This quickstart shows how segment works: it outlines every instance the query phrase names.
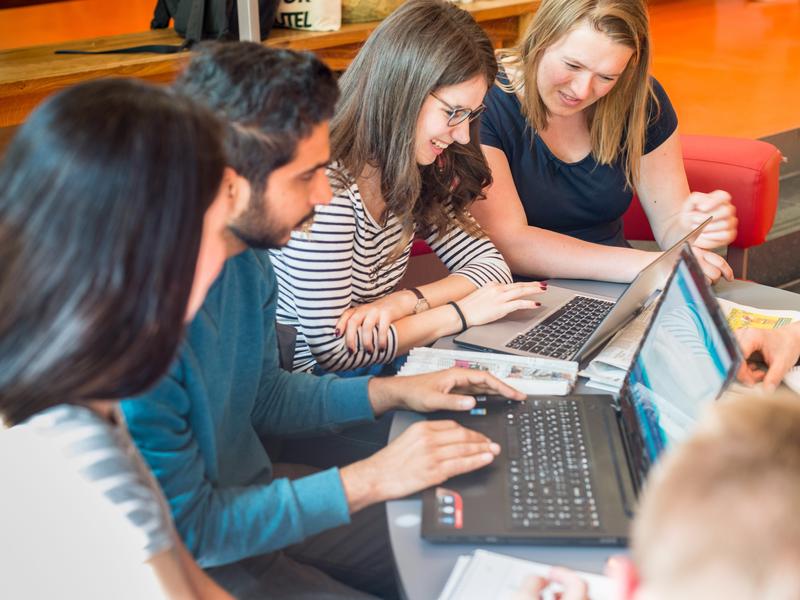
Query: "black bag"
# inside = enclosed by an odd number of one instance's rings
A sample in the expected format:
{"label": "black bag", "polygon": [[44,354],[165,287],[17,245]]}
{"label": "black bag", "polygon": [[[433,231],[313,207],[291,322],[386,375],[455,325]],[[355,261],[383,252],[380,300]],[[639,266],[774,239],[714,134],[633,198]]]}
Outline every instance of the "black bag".
{"label": "black bag", "polygon": [[[186,39],[189,46],[202,39],[239,39],[238,9],[236,0],[158,0],[151,23],[151,29],[168,28],[170,19],[174,20],[174,28],[177,33]],[[258,0],[261,41],[266,39],[273,25],[279,0]]]}
{"label": "black bag", "polygon": [[[118,54],[149,53],[170,54],[189,49],[195,43],[203,39],[232,40],[239,40],[238,9],[236,0],[157,0],[150,29],[163,29],[169,26],[170,18],[174,21],[174,31],[187,40],[181,45],[147,45],[104,51],[58,50],[54,54]],[[261,41],[266,39],[273,26],[279,0],[258,0]]]}

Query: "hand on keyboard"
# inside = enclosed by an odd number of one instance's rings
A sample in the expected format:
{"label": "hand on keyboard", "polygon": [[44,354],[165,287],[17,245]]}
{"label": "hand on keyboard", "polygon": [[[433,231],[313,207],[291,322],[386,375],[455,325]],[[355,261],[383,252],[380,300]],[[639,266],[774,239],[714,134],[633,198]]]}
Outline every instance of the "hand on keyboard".
{"label": "hand on keyboard", "polygon": [[547,283],[530,282],[512,284],[499,284],[495,283],[487,284],[457,302],[464,315],[468,326],[481,325],[495,321],[514,311],[537,308],[540,304],[530,297],[547,290]]}

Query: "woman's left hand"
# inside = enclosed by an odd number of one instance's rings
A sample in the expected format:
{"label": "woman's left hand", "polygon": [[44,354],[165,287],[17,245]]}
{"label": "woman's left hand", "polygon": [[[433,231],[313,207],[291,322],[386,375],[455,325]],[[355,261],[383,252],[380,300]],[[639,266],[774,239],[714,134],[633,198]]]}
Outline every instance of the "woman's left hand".
{"label": "woman's left hand", "polygon": [[700,248],[711,249],[727,245],[733,241],[737,234],[738,220],[736,216],[736,210],[732,203],[730,194],[720,189],[709,193],[692,192],[683,204],[681,211],[681,222],[685,230],[690,230],[696,227],[710,216],[714,219],[704,228],[694,245]]}
{"label": "woman's left hand", "polygon": [[335,326],[335,332],[337,336],[344,335],[347,348],[352,352],[357,351],[359,344],[359,333],[361,342],[366,351],[371,353],[377,349],[384,350],[388,342],[389,328],[392,323],[412,313],[416,300],[412,293],[406,290],[402,290],[390,294],[374,302],[354,306],[346,310],[340,317]]}

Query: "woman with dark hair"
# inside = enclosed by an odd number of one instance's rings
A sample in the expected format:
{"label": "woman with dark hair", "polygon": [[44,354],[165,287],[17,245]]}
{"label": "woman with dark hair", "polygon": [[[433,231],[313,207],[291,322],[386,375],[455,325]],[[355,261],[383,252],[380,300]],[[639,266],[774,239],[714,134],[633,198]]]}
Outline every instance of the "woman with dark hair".
{"label": "woman with dark hair", "polygon": [[475,216],[506,258],[514,274],[523,277],[558,277],[629,282],[659,254],[631,248],[624,236],[622,218],[637,193],[660,247],[666,249],[710,216],[714,218],[695,242],[696,254],[708,278],[733,277],[725,259],[709,250],[730,243],[736,236],[737,219],[729,194],[723,191],[690,193],[681,153],[676,114],[664,89],[650,74],[650,36],[646,0],[543,0],[518,46],[498,51],[500,74],[486,97],[486,112],[481,121],[481,143],[494,179],[485,201],[475,208]]}
{"label": "woman with dark hair", "polygon": [[[490,40],[468,13],[444,0],[410,0],[390,15],[372,34],[340,80],[342,95],[330,128],[333,162],[328,173],[336,195],[329,206],[317,207],[315,222],[306,233],[294,233],[288,246],[271,254],[280,285],[279,320],[296,327],[299,333],[293,369],[344,371],[390,362],[414,346],[423,345],[468,327],[493,321],[516,309],[536,307],[535,301],[524,297],[542,291],[539,284],[513,285],[506,262],[467,212],[492,179],[477,142],[477,118],[483,110],[483,98],[495,77],[496,64]],[[393,291],[406,271],[413,237],[424,237],[452,274],[443,279],[411,290]]]}
{"label": "woman with dark hair", "polygon": [[21,128],[11,144],[0,169],[0,416],[4,425],[0,430],[0,529],[2,533],[3,594],[13,598],[74,596],[83,598],[228,597],[195,564],[176,535],[164,499],[129,438],[114,400],[143,392],[166,372],[182,339],[185,321],[197,310],[226,258],[225,224],[235,202],[234,173],[225,166],[221,126],[211,114],[162,89],[139,82],[117,79],[91,82],[63,91],[42,104]]}

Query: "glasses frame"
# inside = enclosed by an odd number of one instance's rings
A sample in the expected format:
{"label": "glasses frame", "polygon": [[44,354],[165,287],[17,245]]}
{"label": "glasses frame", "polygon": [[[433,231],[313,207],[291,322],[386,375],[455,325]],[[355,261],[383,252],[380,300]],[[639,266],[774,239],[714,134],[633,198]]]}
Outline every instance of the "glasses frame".
{"label": "glasses frame", "polygon": [[[446,107],[450,112],[447,123],[449,127],[454,127],[466,121],[472,122],[480,116],[485,111],[486,107],[482,102],[476,109],[462,108],[458,108],[454,107],[442,99],[433,92],[429,93],[432,96]],[[458,113],[463,113],[460,119]]]}

